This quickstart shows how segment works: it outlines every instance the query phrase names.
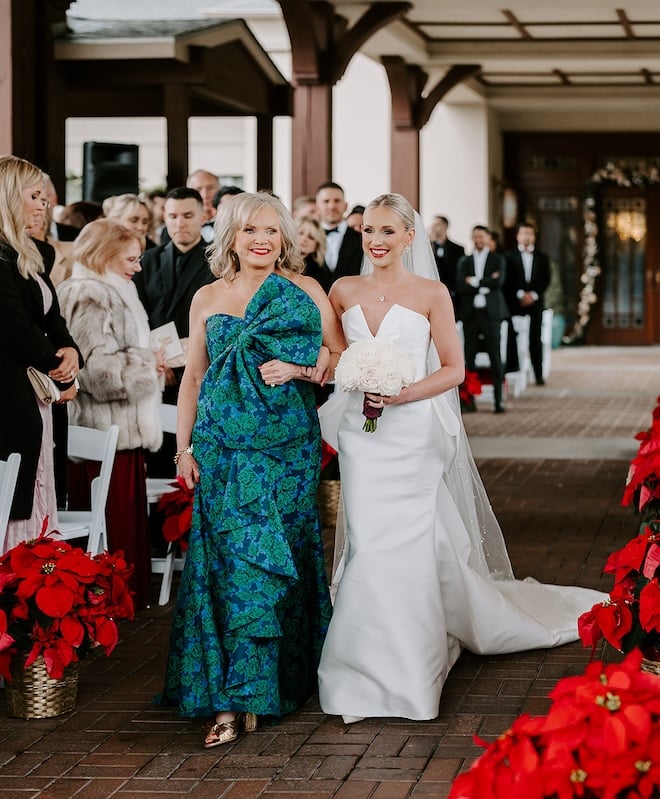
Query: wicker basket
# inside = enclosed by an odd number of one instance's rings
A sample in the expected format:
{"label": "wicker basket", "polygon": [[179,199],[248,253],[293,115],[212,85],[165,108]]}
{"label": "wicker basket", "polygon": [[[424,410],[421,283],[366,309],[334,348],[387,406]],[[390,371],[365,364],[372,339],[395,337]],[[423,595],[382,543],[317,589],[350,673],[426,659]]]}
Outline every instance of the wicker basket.
{"label": "wicker basket", "polygon": [[12,681],[6,683],[7,709],[9,716],[17,718],[46,718],[60,715],[75,709],[77,691],[79,666],[77,662],[71,664],[65,669],[63,679],[53,679],[48,676],[44,660],[41,656],[29,667],[24,667],[27,656],[23,654],[12,659],[11,667]]}
{"label": "wicker basket", "polygon": [[340,492],[340,480],[320,480],[317,497],[321,520],[322,527],[334,529],[336,525],[337,514]]}
{"label": "wicker basket", "polygon": [[641,669],[645,672],[659,676],[660,676],[660,661],[642,658],[641,665]]}

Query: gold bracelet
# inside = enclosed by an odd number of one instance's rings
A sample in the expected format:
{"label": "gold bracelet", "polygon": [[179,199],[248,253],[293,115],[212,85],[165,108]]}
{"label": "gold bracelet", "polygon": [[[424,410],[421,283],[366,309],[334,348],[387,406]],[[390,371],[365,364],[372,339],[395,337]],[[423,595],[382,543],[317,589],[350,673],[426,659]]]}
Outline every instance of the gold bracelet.
{"label": "gold bracelet", "polygon": [[184,454],[188,454],[193,455],[193,446],[191,445],[186,448],[177,451],[174,456],[173,460],[175,465],[179,465],[178,464],[180,457]]}

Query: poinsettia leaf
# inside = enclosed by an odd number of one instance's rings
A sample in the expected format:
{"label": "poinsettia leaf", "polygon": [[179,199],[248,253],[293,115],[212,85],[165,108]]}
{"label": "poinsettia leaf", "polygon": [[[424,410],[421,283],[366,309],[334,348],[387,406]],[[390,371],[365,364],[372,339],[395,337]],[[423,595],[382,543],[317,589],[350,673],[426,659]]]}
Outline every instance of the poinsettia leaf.
{"label": "poinsettia leaf", "polygon": [[50,616],[56,618],[61,618],[71,611],[74,601],[74,595],[70,589],[62,585],[56,585],[54,586],[41,588],[37,593],[35,599],[40,610]]}
{"label": "poinsettia leaf", "polygon": [[655,543],[651,543],[643,563],[642,573],[650,580],[654,579],[656,570],[660,567],[660,546]]}
{"label": "poinsettia leaf", "polygon": [[639,597],[639,617],[640,623],[643,629],[648,632],[660,632],[660,583],[656,580],[651,580],[641,591]]}
{"label": "poinsettia leaf", "polygon": [[104,619],[100,619],[96,624],[93,638],[94,642],[104,647],[106,654],[110,654],[118,642],[118,632],[116,624],[112,620]]}
{"label": "poinsettia leaf", "polygon": [[638,704],[623,707],[621,713],[628,730],[630,737],[635,741],[643,742],[649,738],[652,728],[652,718],[648,709]]}
{"label": "poinsettia leaf", "polygon": [[60,630],[63,637],[71,646],[76,647],[80,646],[84,638],[85,633],[85,629],[79,620],[71,616],[65,616],[61,621],[60,626]]}

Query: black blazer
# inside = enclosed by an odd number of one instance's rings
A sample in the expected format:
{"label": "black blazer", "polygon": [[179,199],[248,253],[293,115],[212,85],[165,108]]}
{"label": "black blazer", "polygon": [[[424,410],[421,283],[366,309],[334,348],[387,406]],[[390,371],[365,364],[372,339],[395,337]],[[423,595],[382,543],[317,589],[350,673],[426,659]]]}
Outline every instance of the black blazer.
{"label": "black blazer", "polygon": [[[448,288],[452,297],[454,297],[456,292],[456,271],[458,262],[465,254],[464,247],[447,239],[443,244],[433,240],[432,244],[433,250],[440,279]],[[442,255],[438,255],[438,248],[442,248]]]}
{"label": "black blazer", "polygon": [[338,256],[337,264],[334,272],[331,272],[331,283],[343,276],[356,275],[360,274],[363,256],[361,233],[349,227],[345,230]]}
{"label": "black blazer", "polygon": [[[504,290],[506,299],[512,314],[522,314],[529,313],[530,308],[544,309],[544,294],[551,282],[551,269],[549,259],[547,255],[535,249],[533,254],[532,269],[530,281],[526,281],[521,252],[517,248],[507,253],[507,273]],[[536,292],[539,298],[533,306],[522,308],[516,295],[519,290]]]}
{"label": "black blazer", "polygon": [[[52,295],[52,303],[48,312],[44,313],[42,292],[36,278],[24,279],[18,270],[16,252],[6,245],[0,247],[0,356],[4,371],[3,390],[0,394],[0,458],[6,459],[11,452],[20,452],[21,460],[18,481],[11,513],[12,519],[25,519],[31,516],[37,466],[42,440],[42,422],[37,399],[26,374],[27,366],[33,366],[45,373],[56,367],[62,359],[54,354],[61,347],[77,347],[68,330],[60,311],[55,290],[46,274],[40,275]],[[71,387],[71,382],[58,385],[63,389]],[[79,368],[83,367],[83,359],[79,353]]]}
{"label": "black blazer", "polygon": [[330,271],[325,263],[319,264],[313,255],[311,254],[305,256],[305,268],[303,274],[314,278],[322,287],[326,293],[328,292],[332,281]]}
{"label": "black blazer", "polygon": [[[484,276],[480,283],[480,287],[486,287],[491,290],[486,295],[486,311],[490,319],[499,321],[509,318],[509,311],[502,290],[506,275],[506,262],[503,256],[489,251],[484,270]],[[457,306],[457,319],[464,321],[471,319],[475,310],[473,302],[478,290],[466,282],[466,277],[475,275],[474,260],[472,255],[462,257],[457,266],[456,284]]]}
{"label": "black blazer", "polygon": [[155,328],[173,320],[181,339],[189,336],[189,313],[192,300],[198,289],[213,282],[215,278],[211,272],[205,254],[207,245],[203,240],[184,255],[186,262],[181,276],[177,281],[174,264],[174,245],[170,242],[144,252],[141,264],[143,270],[135,275],[134,280],[141,300],[148,314],[150,327]]}

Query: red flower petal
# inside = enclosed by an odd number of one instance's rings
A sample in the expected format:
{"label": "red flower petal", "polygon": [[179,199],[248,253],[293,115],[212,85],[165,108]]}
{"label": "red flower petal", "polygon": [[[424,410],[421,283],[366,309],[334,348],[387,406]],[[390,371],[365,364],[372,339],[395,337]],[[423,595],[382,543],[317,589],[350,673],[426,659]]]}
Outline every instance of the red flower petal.
{"label": "red flower petal", "polygon": [[37,593],[35,598],[38,608],[47,615],[56,618],[61,618],[67,615],[73,607],[74,601],[74,595],[70,589],[61,585],[41,588]]}

